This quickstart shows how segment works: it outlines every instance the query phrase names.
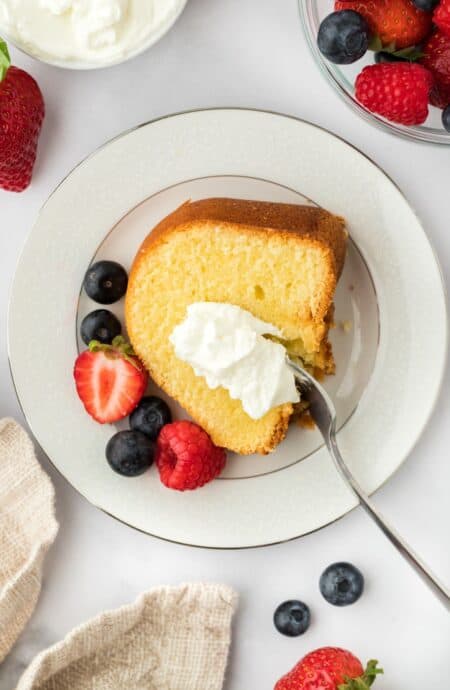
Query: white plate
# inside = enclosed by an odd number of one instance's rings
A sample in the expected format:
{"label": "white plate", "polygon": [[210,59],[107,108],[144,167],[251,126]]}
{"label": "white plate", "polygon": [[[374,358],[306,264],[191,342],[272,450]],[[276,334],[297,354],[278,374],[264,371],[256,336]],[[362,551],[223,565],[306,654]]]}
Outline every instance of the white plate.
{"label": "white plate", "polygon": [[[23,252],[14,281],[9,314],[9,348],[12,373],[21,405],[35,436],[53,463],[78,491],[98,507],[134,527],[163,538],[192,545],[231,548],[265,545],[298,537],[334,521],[355,506],[355,501],[340,479],[315,433],[292,428],[286,439],[270,457],[230,457],[224,477],[197,491],[182,494],[163,488],[154,469],[140,477],[128,480],[112,473],[104,458],[104,447],[115,428],[99,426],[86,415],[73,389],[72,370],[78,347],[77,330],[80,319],[94,306],[80,290],[86,268],[96,258],[111,258],[129,266],[141,240],[157,221],[186,199],[225,196],[316,203],[347,218],[352,241],[336,298],[336,327],[332,337],[339,372],[326,383],[337,404],[341,428],[339,445],[366,492],[374,492],[399,467],[421,434],[436,401],[445,365],[447,341],[446,305],[439,268],[421,224],[396,186],[378,167],[351,146],[322,129],[296,119],[258,111],[221,109],[186,113],[158,120],[118,137],[78,166],[53,194],[43,208]],[[341,321],[352,321],[350,334],[339,327]],[[175,417],[183,413],[171,400]],[[426,377],[416,375],[426,367]],[[114,307],[121,314],[122,303]]]}

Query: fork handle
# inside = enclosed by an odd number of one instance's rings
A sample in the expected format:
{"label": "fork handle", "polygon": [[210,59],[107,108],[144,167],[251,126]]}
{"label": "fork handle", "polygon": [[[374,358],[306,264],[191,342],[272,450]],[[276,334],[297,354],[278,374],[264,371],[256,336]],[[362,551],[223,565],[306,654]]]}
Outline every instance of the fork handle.
{"label": "fork handle", "polygon": [[343,474],[348,484],[358,499],[361,505],[399,552],[409,563],[413,567],[424,582],[432,591],[448,610],[450,610],[450,593],[434,574],[430,570],[414,551],[387,521],[375,507],[371,501],[362,489],[348,468],[341,455],[334,434],[334,427],[332,434],[326,434],[325,439],[326,445],[339,472]]}
{"label": "fork handle", "polygon": [[449,611],[450,609],[450,593],[412,549],[394,529],[389,524],[375,507],[354,477],[344,460],[339,450],[336,439],[336,413],[333,402],[328,394],[316,380],[307,372],[287,357],[287,363],[294,375],[302,394],[310,404],[310,412],[323,438],[336,467],[341,476],[358,499],[361,505],[399,552],[413,568],[424,582]]}

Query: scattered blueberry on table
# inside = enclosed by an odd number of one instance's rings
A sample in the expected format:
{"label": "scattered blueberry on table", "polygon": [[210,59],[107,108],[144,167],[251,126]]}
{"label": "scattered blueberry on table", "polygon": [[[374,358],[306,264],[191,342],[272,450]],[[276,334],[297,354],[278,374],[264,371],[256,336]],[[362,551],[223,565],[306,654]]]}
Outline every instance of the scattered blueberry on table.
{"label": "scattered blueberry on table", "polygon": [[288,600],[278,606],[274,614],[274,624],[277,630],[282,634],[290,637],[294,637],[304,634],[309,627],[311,617],[309,607],[301,601],[297,600]]}
{"label": "scattered blueberry on table", "polygon": [[354,603],[359,599],[363,592],[364,586],[364,579],[362,573],[352,564],[345,562],[337,562],[327,567],[320,577],[319,586],[322,596],[331,604],[337,606],[346,606]]}

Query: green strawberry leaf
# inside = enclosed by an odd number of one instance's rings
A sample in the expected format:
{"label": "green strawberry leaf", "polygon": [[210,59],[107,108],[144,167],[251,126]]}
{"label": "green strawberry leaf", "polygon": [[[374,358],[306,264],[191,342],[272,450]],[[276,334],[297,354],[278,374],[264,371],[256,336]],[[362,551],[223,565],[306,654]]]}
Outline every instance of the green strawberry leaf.
{"label": "green strawberry leaf", "polygon": [[357,678],[346,678],[343,684],[338,685],[338,690],[368,690],[372,686],[378,675],[384,673],[383,669],[378,668],[378,661],[374,660],[370,660],[367,664],[366,669],[362,677]]}
{"label": "green strawberry leaf", "polygon": [[384,50],[383,44],[380,37],[377,35],[375,35],[371,37],[369,44],[369,50],[376,52],[383,50]]}
{"label": "green strawberry leaf", "polygon": [[9,68],[11,63],[10,57],[7,45],[5,41],[0,38],[0,83],[4,78]]}
{"label": "green strawberry leaf", "polygon": [[124,359],[135,367],[136,369],[141,370],[141,367],[136,360],[134,351],[132,345],[123,338],[123,336],[118,336],[113,339],[112,344],[103,344],[96,340],[90,341],[88,348],[90,352],[96,353],[99,352],[103,352],[108,358],[115,359],[120,358]]}
{"label": "green strawberry leaf", "polygon": [[425,54],[416,46],[412,46],[393,52],[393,55],[399,57],[404,58],[412,62],[421,59]]}
{"label": "green strawberry leaf", "polygon": [[394,41],[384,46],[378,35],[374,35],[371,39],[369,45],[369,50],[376,52],[380,52],[380,51],[391,54],[394,56],[413,62],[418,60],[425,55],[424,54],[419,47],[413,45],[396,51],[396,45]]}
{"label": "green strawberry leaf", "polygon": [[396,51],[396,45],[395,41],[394,41],[382,47],[384,52],[395,53]]}

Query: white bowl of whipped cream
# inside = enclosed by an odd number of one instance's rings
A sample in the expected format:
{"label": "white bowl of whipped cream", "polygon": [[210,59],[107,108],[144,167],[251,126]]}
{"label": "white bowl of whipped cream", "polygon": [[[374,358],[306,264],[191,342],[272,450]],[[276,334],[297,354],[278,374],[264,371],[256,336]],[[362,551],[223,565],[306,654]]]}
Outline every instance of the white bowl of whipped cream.
{"label": "white bowl of whipped cream", "polygon": [[187,0],[0,0],[0,36],[10,41],[27,54],[45,62],[61,67],[75,69],[95,69],[120,63],[143,52],[159,40],[173,25],[185,7]]}

